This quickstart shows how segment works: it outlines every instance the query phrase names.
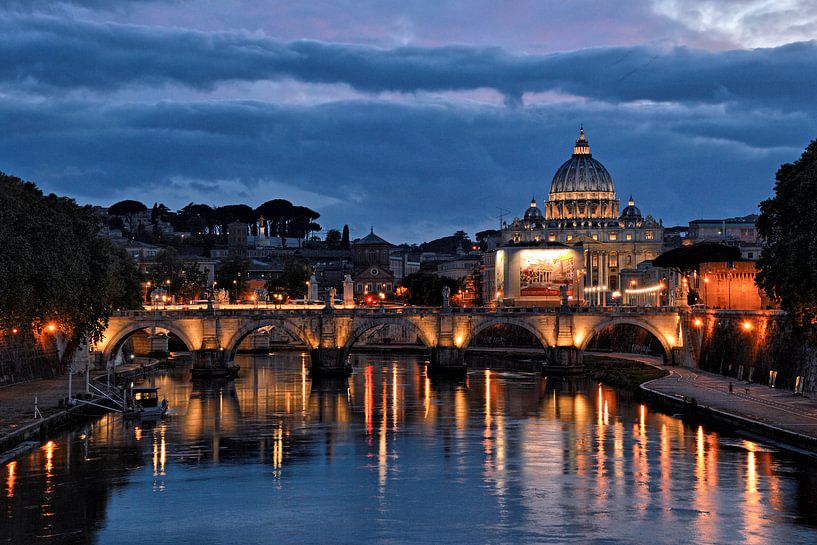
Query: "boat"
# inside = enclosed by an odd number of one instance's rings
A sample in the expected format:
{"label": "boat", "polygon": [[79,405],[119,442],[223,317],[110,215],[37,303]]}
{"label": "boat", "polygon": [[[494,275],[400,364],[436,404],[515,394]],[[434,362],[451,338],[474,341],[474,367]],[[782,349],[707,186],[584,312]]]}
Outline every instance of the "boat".
{"label": "boat", "polygon": [[143,420],[148,419],[158,419],[166,415],[168,407],[166,399],[159,403],[159,397],[158,388],[152,387],[132,387],[130,398],[131,402],[130,406],[126,409],[125,414],[138,417]]}

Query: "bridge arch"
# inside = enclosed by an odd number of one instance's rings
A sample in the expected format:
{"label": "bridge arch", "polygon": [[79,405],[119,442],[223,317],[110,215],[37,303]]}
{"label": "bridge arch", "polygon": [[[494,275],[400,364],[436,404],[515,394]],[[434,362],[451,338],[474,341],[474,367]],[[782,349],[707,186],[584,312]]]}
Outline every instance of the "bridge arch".
{"label": "bridge arch", "polygon": [[276,327],[282,329],[293,338],[303,343],[309,350],[317,348],[317,343],[312,335],[307,330],[291,321],[284,318],[271,318],[267,319],[249,321],[243,324],[231,337],[225,346],[225,350],[227,361],[232,361],[242,341],[253,332],[265,327]]}
{"label": "bridge arch", "polygon": [[162,321],[148,324],[141,322],[132,322],[127,324],[113,334],[106,344],[102,354],[102,358],[103,362],[107,362],[113,359],[130,336],[139,331],[148,330],[155,328],[160,329],[165,329],[180,339],[191,353],[199,348],[187,334],[184,330],[172,321]]}
{"label": "bridge arch", "polygon": [[631,317],[612,317],[600,322],[592,327],[584,336],[578,346],[580,352],[584,352],[592,339],[607,329],[621,325],[631,325],[643,329],[652,335],[658,342],[662,348],[664,363],[672,361],[672,343],[670,343],[663,332],[648,321],[643,319]]}
{"label": "bridge arch", "polygon": [[540,330],[535,327],[530,321],[520,318],[512,317],[491,317],[478,321],[469,331],[462,343],[460,348],[463,350],[467,349],[471,343],[479,334],[492,327],[498,325],[512,325],[524,329],[532,334],[539,342],[543,350],[546,350],[549,346],[548,342]]}
{"label": "bridge arch", "polygon": [[398,325],[402,326],[406,325],[411,327],[417,332],[418,336],[425,346],[430,348],[436,344],[436,340],[433,338],[416,323],[410,319],[402,316],[397,317],[375,318],[368,318],[354,322],[351,330],[343,346],[344,354],[348,354],[357,340],[366,333],[375,329],[389,325]]}

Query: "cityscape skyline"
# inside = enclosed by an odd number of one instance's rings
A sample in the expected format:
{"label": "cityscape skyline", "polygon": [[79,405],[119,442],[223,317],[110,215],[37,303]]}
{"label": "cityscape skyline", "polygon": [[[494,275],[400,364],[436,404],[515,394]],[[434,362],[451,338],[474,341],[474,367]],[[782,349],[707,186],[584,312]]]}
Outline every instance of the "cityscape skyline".
{"label": "cityscape skyline", "polygon": [[507,220],[522,215],[532,194],[543,203],[554,172],[568,157],[579,126],[584,124],[595,155],[608,167],[623,201],[632,193],[638,205],[671,226],[699,218],[741,216],[757,212],[757,203],[771,195],[777,167],[798,157],[814,132],[817,43],[802,40],[814,35],[815,20],[793,1],[769,7],[762,2],[630,2],[612,9],[601,2],[582,2],[570,8],[546,4],[513,8],[475,1],[467,11],[449,4],[401,6],[358,3],[219,3],[161,0],[108,3],[75,0],[62,2],[13,2],[0,9],[0,26],[10,39],[0,46],[3,137],[0,141],[2,169],[84,203],[106,205],[128,198],[180,208],[191,201],[217,205],[285,198],[318,209],[324,229],[349,224],[355,237],[367,233],[370,225],[393,243],[427,241],[463,229],[470,233],[497,227],[501,208]]}

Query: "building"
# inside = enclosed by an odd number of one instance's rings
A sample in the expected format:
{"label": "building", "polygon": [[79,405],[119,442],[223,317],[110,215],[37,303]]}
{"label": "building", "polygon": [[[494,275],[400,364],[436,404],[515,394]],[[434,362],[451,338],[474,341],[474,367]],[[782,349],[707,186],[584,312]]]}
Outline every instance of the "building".
{"label": "building", "polygon": [[602,305],[610,303],[620,296],[622,270],[634,268],[643,261],[652,259],[662,253],[663,225],[650,215],[644,217],[631,196],[623,210],[619,210],[619,203],[612,177],[602,163],[593,158],[584,132],[581,128],[570,158],[558,168],[552,179],[547,199],[540,209],[534,197],[522,217],[502,225],[502,247],[497,250],[494,269],[497,300],[506,305],[542,305],[559,303],[562,286],[567,290],[569,299],[574,302]]}
{"label": "building", "polygon": [[758,310],[774,307],[765,293],[755,283],[757,272],[756,264],[752,261],[702,263],[696,278],[698,295],[702,298],[704,306],[708,308],[725,309]]}
{"label": "building", "polygon": [[402,248],[391,252],[390,257],[389,266],[395,277],[395,280],[399,282],[405,277],[420,271],[421,264],[419,260],[412,257],[410,253],[407,249]]}
{"label": "building", "polygon": [[744,216],[722,219],[699,219],[690,221],[687,238],[689,245],[704,241],[711,242],[718,242],[722,244],[738,247],[741,252],[741,259],[754,261],[758,259],[762,250],[762,244],[757,232],[756,223],[759,215],[752,214]]}
{"label": "building", "polygon": [[392,298],[396,287],[395,275],[390,268],[390,254],[391,244],[375,234],[372,227],[370,234],[352,243],[351,250],[352,256],[354,291],[357,298],[364,301],[369,293],[378,296],[382,293],[384,298]]}
{"label": "building", "polygon": [[461,282],[473,274],[475,270],[479,270],[482,264],[482,255],[478,253],[474,252],[468,254],[457,256],[447,260],[441,260],[437,262],[436,275],[449,278]]}
{"label": "building", "polygon": [[758,215],[752,214],[747,216],[713,220],[701,219],[694,220],[689,222],[688,238],[695,242],[707,241],[722,242],[729,241],[758,242],[758,237],[756,225]]}

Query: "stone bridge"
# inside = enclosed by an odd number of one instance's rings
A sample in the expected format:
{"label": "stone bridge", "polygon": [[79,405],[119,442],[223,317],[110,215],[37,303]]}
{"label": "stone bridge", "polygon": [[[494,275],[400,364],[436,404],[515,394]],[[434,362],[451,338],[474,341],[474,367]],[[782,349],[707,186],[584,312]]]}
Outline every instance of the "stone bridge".
{"label": "stone bridge", "polygon": [[547,355],[551,366],[580,365],[583,352],[595,335],[609,326],[628,324],[647,330],[661,344],[666,362],[695,367],[700,347],[700,335],[695,326],[702,321],[695,316],[708,312],[666,307],[656,307],[488,308],[455,308],[385,307],[370,309],[213,309],[186,308],[166,310],[120,311],[111,317],[103,339],[93,349],[101,365],[115,358],[123,343],[136,331],[163,329],[175,335],[187,346],[193,357],[193,369],[205,374],[230,368],[239,346],[246,337],[262,328],[279,328],[307,347],[311,356],[311,373],[345,373],[349,371],[348,356],[356,341],[366,333],[389,324],[413,327],[422,343],[429,349],[430,371],[464,369],[464,353],[478,334],[496,324],[510,324],[526,329],[538,339]]}

